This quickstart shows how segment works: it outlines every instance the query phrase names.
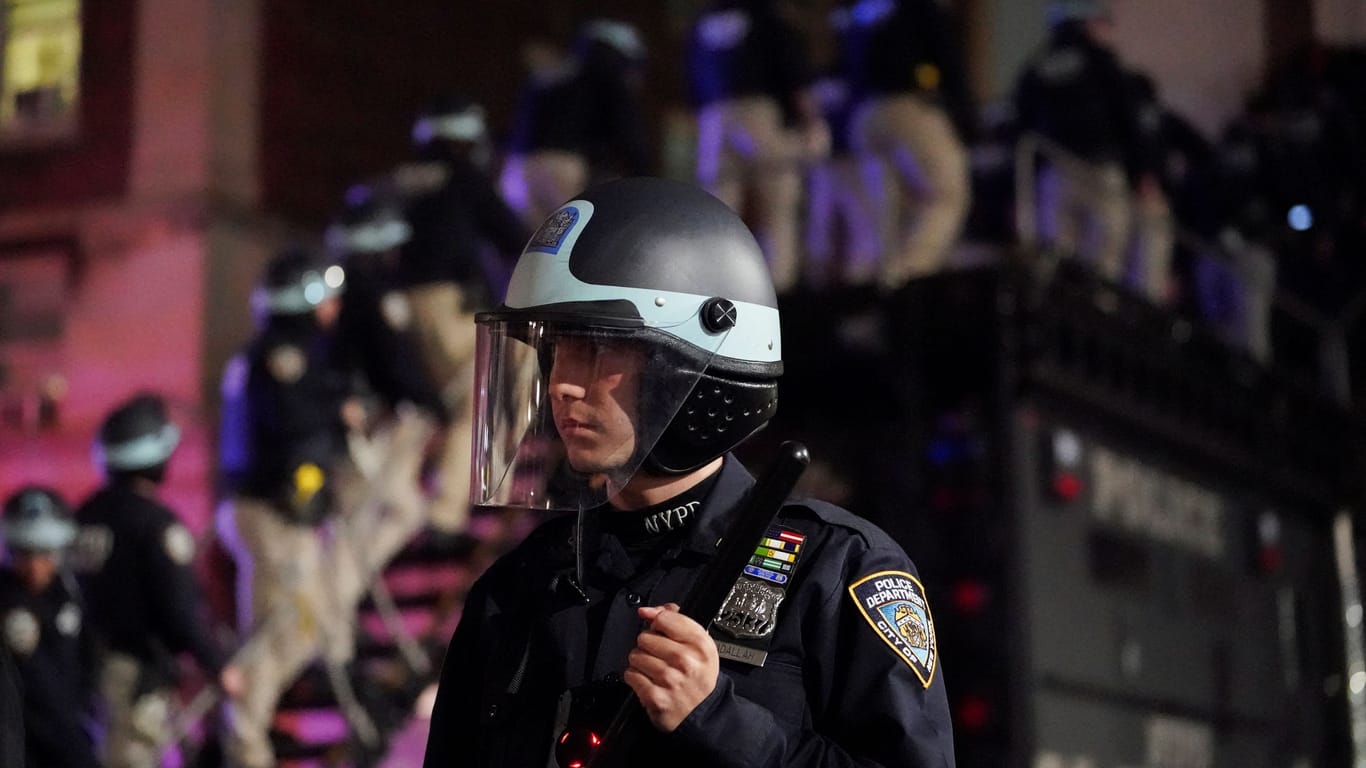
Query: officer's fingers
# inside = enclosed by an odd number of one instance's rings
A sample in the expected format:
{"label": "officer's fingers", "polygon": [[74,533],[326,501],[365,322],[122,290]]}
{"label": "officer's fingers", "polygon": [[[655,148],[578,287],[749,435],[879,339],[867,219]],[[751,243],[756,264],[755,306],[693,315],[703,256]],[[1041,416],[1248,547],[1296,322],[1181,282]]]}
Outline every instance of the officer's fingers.
{"label": "officer's fingers", "polygon": [[[659,660],[662,664],[686,674],[690,674],[705,665],[706,656],[702,649],[686,643],[681,643],[653,632],[644,632],[638,638],[635,652]],[[652,676],[662,684],[666,682],[656,676]]]}
{"label": "officer's fingers", "polygon": [[671,730],[663,715],[673,701],[666,690],[654,684],[648,677],[637,670],[629,668],[623,674],[623,680],[634,693],[651,721],[658,729],[667,731]]}
{"label": "officer's fingers", "polygon": [[632,650],[628,655],[628,670],[633,671],[643,676],[656,686],[665,687],[671,687],[677,685],[684,676],[684,672],[673,665],[668,659],[639,648]]}
{"label": "officer's fingers", "polygon": [[706,637],[706,630],[697,622],[674,609],[670,610],[667,606],[661,608],[651,621],[650,629],[679,642],[696,642],[701,638]]}
{"label": "officer's fingers", "polygon": [[654,621],[661,613],[668,612],[678,612],[681,610],[678,604],[670,602],[657,606],[642,606],[637,609],[638,616],[645,621]]}

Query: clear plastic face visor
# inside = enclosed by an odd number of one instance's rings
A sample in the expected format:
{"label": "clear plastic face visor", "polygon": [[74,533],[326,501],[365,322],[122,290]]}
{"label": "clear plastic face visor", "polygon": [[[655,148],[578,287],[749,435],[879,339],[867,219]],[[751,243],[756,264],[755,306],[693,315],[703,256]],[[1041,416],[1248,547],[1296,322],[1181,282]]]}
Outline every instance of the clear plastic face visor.
{"label": "clear plastic face visor", "polygon": [[474,505],[573,511],[601,504],[625,487],[641,468],[643,462],[687,398],[726,334],[717,334],[713,348],[701,352],[653,329],[573,326],[542,321],[481,319],[478,325],[471,494]]}

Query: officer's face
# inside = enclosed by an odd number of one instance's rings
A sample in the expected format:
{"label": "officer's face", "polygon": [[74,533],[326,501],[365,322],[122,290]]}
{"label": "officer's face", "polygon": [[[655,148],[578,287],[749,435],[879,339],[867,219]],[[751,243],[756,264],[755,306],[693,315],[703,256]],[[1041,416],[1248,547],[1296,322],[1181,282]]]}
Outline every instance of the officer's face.
{"label": "officer's face", "polygon": [[339,297],[333,296],[325,299],[313,309],[318,326],[326,330],[332,328],[335,324],[339,315],[341,306]]}
{"label": "officer's face", "polygon": [[57,565],[55,553],[40,551],[14,551],[13,556],[13,562],[15,573],[27,589],[33,592],[41,592],[47,588],[55,576]]}
{"label": "officer's face", "polygon": [[566,336],[556,341],[548,385],[555,424],[566,450],[568,461],[575,471],[587,474],[603,473],[624,466],[635,450],[636,420],[640,373],[644,360],[644,349],[638,344],[623,340]]}

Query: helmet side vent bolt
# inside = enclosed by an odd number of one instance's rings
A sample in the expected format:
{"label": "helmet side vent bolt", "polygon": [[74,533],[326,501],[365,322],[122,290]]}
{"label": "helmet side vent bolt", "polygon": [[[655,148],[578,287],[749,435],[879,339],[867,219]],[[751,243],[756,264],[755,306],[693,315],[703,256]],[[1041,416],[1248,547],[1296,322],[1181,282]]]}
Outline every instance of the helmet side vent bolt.
{"label": "helmet side vent bolt", "polygon": [[727,299],[719,297],[713,297],[705,301],[701,308],[701,321],[704,327],[708,332],[717,333],[728,330],[736,325],[737,319],[737,312],[734,303]]}

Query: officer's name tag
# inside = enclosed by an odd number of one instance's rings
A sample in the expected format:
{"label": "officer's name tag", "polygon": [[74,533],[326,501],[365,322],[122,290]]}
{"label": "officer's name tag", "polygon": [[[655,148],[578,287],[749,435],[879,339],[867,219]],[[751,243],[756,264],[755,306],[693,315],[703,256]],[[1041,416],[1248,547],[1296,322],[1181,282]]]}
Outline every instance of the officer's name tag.
{"label": "officer's name tag", "polygon": [[766,649],[752,648],[731,642],[718,640],[716,644],[719,658],[759,667],[763,666],[768,655]]}

